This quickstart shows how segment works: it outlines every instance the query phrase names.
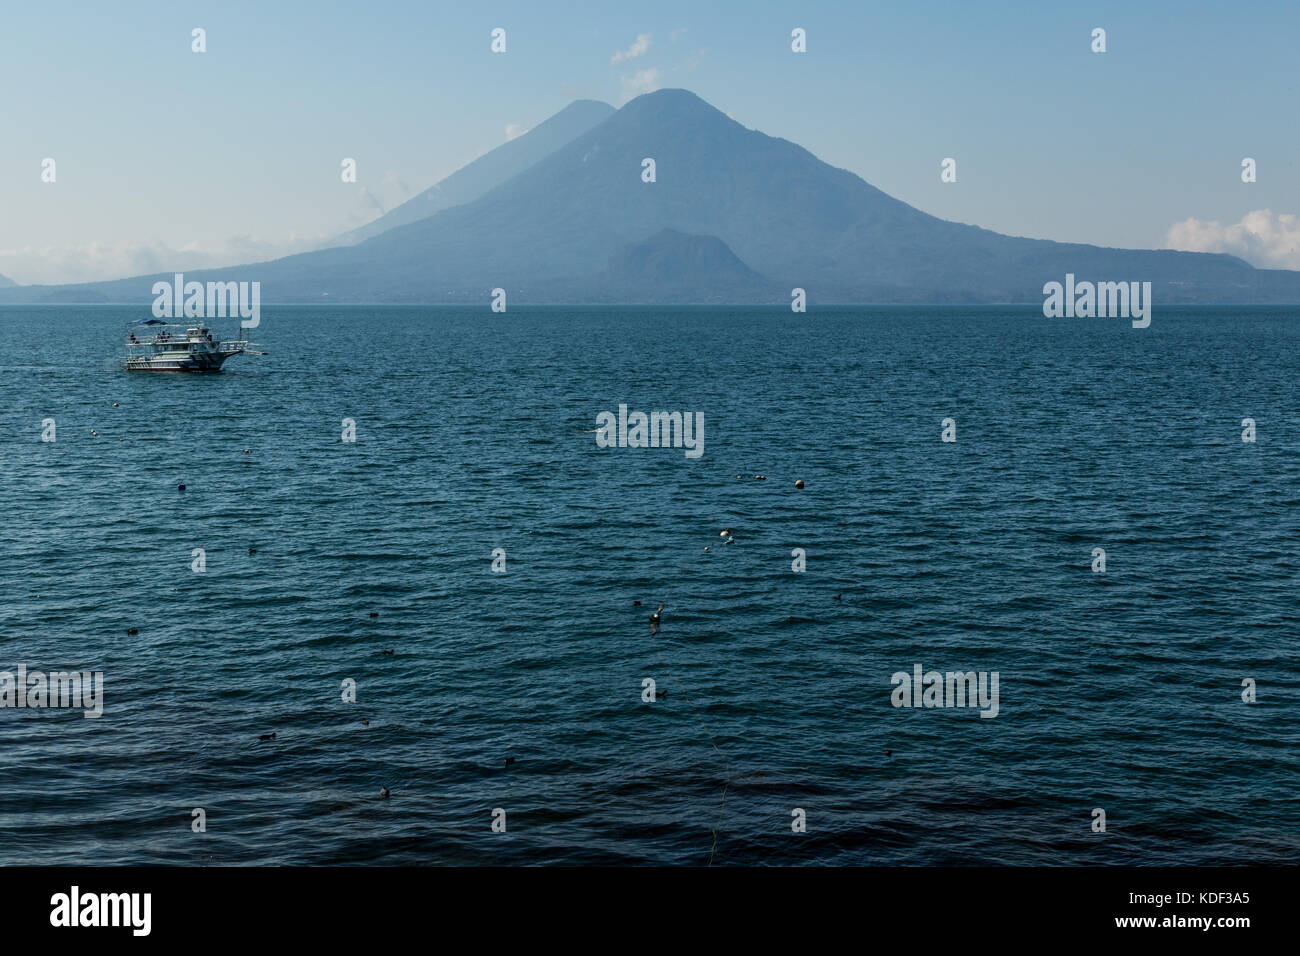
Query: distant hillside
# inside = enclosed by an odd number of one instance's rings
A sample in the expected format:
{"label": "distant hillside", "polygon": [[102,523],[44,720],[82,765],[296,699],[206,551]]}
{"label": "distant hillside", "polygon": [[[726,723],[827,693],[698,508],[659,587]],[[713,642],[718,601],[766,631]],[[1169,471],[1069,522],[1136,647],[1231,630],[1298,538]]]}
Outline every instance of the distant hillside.
{"label": "distant hillside", "polygon": [[533,129],[498,147],[468,164],[428,189],[368,224],[339,237],[335,245],[353,245],[395,227],[427,218],[444,209],[473,200],[538,162],[615,112],[613,107],[601,101],[578,100]]}
{"label": "distant hillside", "polygon": [[17,283],[10,279],[0,274],[0,288],[4,288],[17,286]]}
{"label": "distant hillside", "polygon": [[668,228],[647,239],[628,245],[611,256],[606,268],[594,278],[592,299],[630,303],[727,303],[761,294],[774,299],[789,293],[748,267],[718,237],[689,235]]}
{"label": "distant hillside", "polygon": [[[266,263],[186,274],[191,280],[260,280],[263,302],[487,302],[493,287],[506,288],[510,302],[683,302],[788,303],[793,287],[803,287],[811,303],[1042,303],[1044,284],[1073,273],[1082,281],[1151,281],[1155,306],[1194,303],[1300,303],[1300,271],[1258,270],[1231,255],[1121,249],[1012,237],[936,218],[891,197],[851,173],[830,166],[796,144],[745,128],[686,90],[663,90],[638,97],[573,139],[477,197],[351,246],[314,251]],[[149,301],[153,276],[108,283],[0,290],[0,301]],[[643,159],[655,159],[656,182],[642,181]]]}

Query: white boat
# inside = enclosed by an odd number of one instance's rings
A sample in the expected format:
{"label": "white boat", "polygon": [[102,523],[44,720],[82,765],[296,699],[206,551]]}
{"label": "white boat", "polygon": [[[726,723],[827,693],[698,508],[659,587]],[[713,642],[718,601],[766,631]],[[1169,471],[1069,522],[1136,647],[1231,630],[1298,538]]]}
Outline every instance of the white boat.
{"label": "white boat", "polygon": [[218,340],[201,320],[194,325],[165,323],[158,319],[144,319],[131,324],[127,328],[126,353],[123,367],[130,371],[220,372],[223,364],[230,357],[240,354],[265,355],[245,338]]}

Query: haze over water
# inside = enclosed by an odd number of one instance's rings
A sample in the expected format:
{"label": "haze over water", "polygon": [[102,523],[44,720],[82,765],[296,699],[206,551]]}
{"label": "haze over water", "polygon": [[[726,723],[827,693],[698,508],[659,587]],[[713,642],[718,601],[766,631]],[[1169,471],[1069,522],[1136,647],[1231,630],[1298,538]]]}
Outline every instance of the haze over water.
{"label": "haze over water", "polygon": [[[779,864],[1244,864],[1300,861],[1300,811],[1295,796],[1300,657],[1296,650],[1300,461],[1300,332],[1294,308],[1161,309],[1146,330],[1112,319],[1046,320],[1037,307],[960,309],[516,308],[264,308],[254,337],[270,355],[233,358],[219,377],[128,374],[120,369],[124,326],[147,308],[0,308],[0,668],[104,670],[105,714],[0,709],[0,864],[548,863]],[[596,448],[596,415],[628,408],[703,413],[704,456],[692,461],[679,449]],[[1000,672],[1000,711],[892,708],[890,674],[923,669]],[[190,832],[192,808],[207,810],[207,833]],[[791,548],[807,549],[807,572],[791,572]],[[652,638],[646,618],[663,601],[663,629]],[[808,833],[790,832],[794,807],[807,811]],[[356,419],[357,443],[341,442],[342,418]],[[939,441],[945,417],[956,419],[958,442]],[[1107,573],[1091,572],[1093,548],[1106,548]],[[669,696],[642,703],[645,676]],[[41,420],[53,417],[58,441],[41,443]],[[1244,417],[1257,421],[1258,442],[1241,442]],[[1258,681],[1258,702],[1241,701],[1245,677]],[[1089,829],[1095,807],[1107,811],[1107,833]],[[507,810],[508,832],[489,829],[496,807]],[[191,572],[192,549],[206,550],[207,572]],[[496,547],[507,551],[507,573],[490,572]],[[357,703],[340,700],[344,679],[357,681]]]}

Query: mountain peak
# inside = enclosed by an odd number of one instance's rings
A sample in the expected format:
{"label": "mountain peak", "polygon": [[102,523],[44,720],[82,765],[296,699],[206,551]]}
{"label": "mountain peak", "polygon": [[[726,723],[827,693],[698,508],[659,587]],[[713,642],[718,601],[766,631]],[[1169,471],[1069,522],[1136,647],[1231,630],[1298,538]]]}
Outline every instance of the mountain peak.
{"label": "mountain peak", "polygon": [[583,123],[587,128],[615,113],[615,108],[604,101],[591,99],[576,99],[528,132],[547,129],[551,126],[562,126],[566,124]]}
{"label": "mountain peak", "polygon": [[633,101],[674,101],[698,103],[710,105],[697,94],[684,88],[661,88],[636,96]]}
{"label": "mountain peak", "polygon": [[725,116],[725,114],[691,91],[679,88],[666,88],[639,95],[624,105],[619,112],[630,115],[638,116],[662,113],[709,115]]}

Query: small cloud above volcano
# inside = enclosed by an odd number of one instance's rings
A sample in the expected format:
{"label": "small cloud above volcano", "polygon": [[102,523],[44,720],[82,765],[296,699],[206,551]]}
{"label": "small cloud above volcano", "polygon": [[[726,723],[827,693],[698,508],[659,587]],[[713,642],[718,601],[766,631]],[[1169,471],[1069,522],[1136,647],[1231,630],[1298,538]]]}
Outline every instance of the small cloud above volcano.
{"label": "small cloud above volcano", "polygon": [[638,35],[636,39],[627,49],[615,52],[610,61],[610,65],[616,65],[625,61],[634,59],[643,55],[647,52],[652,44],[652,35],[643,33]]}

